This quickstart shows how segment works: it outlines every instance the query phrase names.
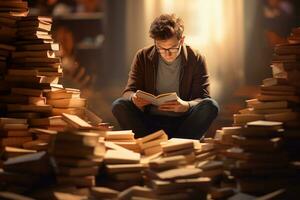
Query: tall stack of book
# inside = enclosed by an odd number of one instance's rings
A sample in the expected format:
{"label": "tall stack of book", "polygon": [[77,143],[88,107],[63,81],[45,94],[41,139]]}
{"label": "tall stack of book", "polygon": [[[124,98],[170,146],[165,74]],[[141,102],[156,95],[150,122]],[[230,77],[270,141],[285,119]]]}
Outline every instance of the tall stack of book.
{"label": "tall stack of book", "polygon": [[160,152],[162,152],[162,148],[160,143],[168,140],[168,135],[162,130],[160,130],[156,132],[148,135],[142,138],[138,138],[137,140],[139,147],[140,145],[141,152],[145,155],[151,155]]}
{"label": "tall stack of book", "polygon": [[[54,50],[58,50],[58,45],[53,43],[53,41],[49,32],[51,29],[51,18],[45,17],[26,17],[19,18],[16,25],[17,29],[17,36],[14,44],[16,47],[16,51],[12,52],[10,65],[4,78],[10,89],[10,93],[6,98],[14,99],[7,101],[7,116],[29,118],[39,118],[45,115],[49,115],[52,109],[51,105],[46,104],[46,99],[43,95],[43,91],[51,89],[51,83],[58,83],[59,77],[63,74],[59,71],[60,63],[60,59],[55,57]],[[51,47],[57,45],[56,49]],[[12,101],[17,98],[19,101]]]}
{"label": "tall stack of book", "polygon": [[[7,68],[8,64],[7,62],[11,54],[11,52],[15,51],[16,48],[13,46],[6,44],[0,44],[0,80],[1,84],[0,89],[0,103],[2,104],[6,102],[3,102],[3,98],[2,95],[6,93],[7,93],[8,88],[5,87],[5,85],[3,85],[3,80],[6,73]],[[1,110],[0,115],[4,115],[5,113],[5,109],[2,108],[3,107],[2,105]],[[2,29],[1,19],[0,17],[0,25]]]}
{"label": "tall stack of book", "polygon": [[264,79],[263,83],[260,87],[261,90],[256,99],[247,100],[247,108],[240,111],[240,114],[236,114],[234,117],[234,123],[237,125],[242,125],[250,121],[260,120],[277,121],[284,122],[286,127],[300,127],[299,122],[299,114],[300,94],[299,90],[300,84],[299,78],[300,72],[300,41],[296,39],[299,38],[299,32],[300,28],[294,28],[289,39],[290,43],[278,44],[275,48],[271,66],[273,77]]}
{"label": "tall stack of book", "polygon": [[[17,21],[20,17],[28,15],[28,6],[27,2],[21,1],[0,1],[0,28],[1,26],[0,33],[0,84],[0,97],[10,91],[8,87],[5,83],[4,78],[8,67],[10,55],[16,49],[13,43],[16,37],[17,29],[16,25]],[[0,116],[4,116],[6,108],[5,102],[0,99]]]}
{"label": "tall stack of book", "polygon": [[274,191],[281,188],[290,188],[291,186],[299,184],[299,177],[300,171],[299,162],[300,160],[299,153],[300,136],[299,138],[300,122],[300,92],[299,87],[300,51],[299,28],[295,28],[288,39],[288,43],[276,45],[274,54],[271,66],[273,77],[264,79],[263,83],[260,87],[261,91],[255,99],[246,100],[247,108],[240,110],[239,113],[234,115],[234,120],[233,127],[225,127],[217,132],[214,139],[216,146],[220,144],[220,156],[226,157],[226,168],[229,169],[230,173],[236,180],[239,191],[254,195],[263,194]]}
{"label": "tall stack of book", "polygon": [[91,132],[75,131],[69,130],[71,131],[59,132],[56,136],[55,141],[52,152],[56,164],[57,180],[58,185],[71,185],[79,187],[90,187],[95,186],[96,181],[95,177],[98,173],[100,167],[106,150],[103,140],[100,139],[99,134]]}
{"label": "tall stack of book", "polygon": [[[52,25],[52,19],[49,17],[35,16],[24,16],[17,19],[15,23],[16,33],[16,37],[12,43],[15,47],[15,51],[11,53],[10,63],[4,75],[4,85],[8,90],[0,95],[0,102],[5,104],[6,109],[5,116],[19,118],[27,118],[30,128],[50,129],[50,131],[44,130],[44,135],[52,131],[61,131],[65,129],[67,124],[62,118],[62,113],[66,113],[75,114],[83,117],[85,113],[86,100],[80,97],[80,91],[75,89],[65,88],[57,82],[62,75],[62,69],[60,63],[60,58],[56,57],[56,53],[59,49],[59,45],[54,43],[50,33]],[[24,148],[34,150],[47,150],[50,140],[42,140],[38,137],[42,131],[31,131],[35,140],[27,143],[23,145]]]}
{"label": "tall stack of book", "polygon": [[[298,161],[298,169],[299,165],[300,157],[298,152],[300,151],[300,137],[299,133],[300,127],[300,82],[299,78],[300,72],[300,27],[296,27],[298,28],[293,28],[291,33],[288,39],[288,43],[275,46],[275,54],[284,58],[278,59],[274,61],[271,66],[272,68],[273,77],[279,80],[285,80],[287,83],[285,89],[281,90],[288,99],[288,103],[291,109],[290,114],[284,117],[291,119],[286,121],[284,124],[285,134],[284,132],[285,146],[289,153],[291,159],[296,166]],[[278,119],[280,116],[278,114]]]}
{"label": "tall stack of book", "polygon": [[[61,114],[66,113],[75,114],[81,116],[85,115],[84,109],[86,105],[86,100],[81,98],[79,90],[64,87],[58,83],[59,79],[62,75],[62,69],[60,63],[60,58],[55,55],[59,48],[59,44],[54,42],[50,33],[52,25],[52,20],[50,17],[38,16],[27,16],[28,10],[26,1],[17,0],[8,2],[0,1],[0,7],[1,11],[0,18],[0,25],[4,27],[11,27],[15,30],[15,34],[10,34],[11,40],[7,40],[8,34],[0,33],[0,40],[7,43],[0,45],[1,68],[0,72],[1,82],[0,94],[1,114],[6,117],[17,118],[27,118],[30,128],[50,129],[55,131],[62,130],[68,125],[62,118]],[[42,131],[31,131],[35,140],[22,145],[27,149],[46,150],[48,145],[49,140],[40,141],[37,136]],[[9,57],[8,63],[6,60],[7,57]]]}

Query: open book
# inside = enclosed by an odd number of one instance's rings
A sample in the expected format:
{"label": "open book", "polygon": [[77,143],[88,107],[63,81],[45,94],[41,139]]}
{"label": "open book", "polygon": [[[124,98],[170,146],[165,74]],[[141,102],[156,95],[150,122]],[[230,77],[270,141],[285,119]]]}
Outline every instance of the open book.
{"label": "open book", "polygon": [[151,94],[140,90],[137,90],[136,95],[139,97],[151,102],[151,104],[158,106],[159,106],[165,103],[166,102],[170,101],[177,100],[178,96],[177,96],[176,92],[168,93],[161,94],[157,96]]}

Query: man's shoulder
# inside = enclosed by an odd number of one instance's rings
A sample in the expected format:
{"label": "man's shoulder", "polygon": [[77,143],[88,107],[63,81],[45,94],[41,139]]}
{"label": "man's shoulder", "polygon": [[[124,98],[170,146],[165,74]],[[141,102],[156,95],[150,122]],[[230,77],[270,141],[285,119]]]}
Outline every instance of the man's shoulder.
{"label": "man's shoulder", "polygon": [[185,45],[189,59],[194,59],[198,61],[200,60],[201,61],[205,59],[203,55],[200,50],[194,48],[188,45]]}
{"label": "man's shoulder", "polygon": [[136,54],[137,54],[137,56],[147,57],[152,54],[155,47],[154,45],[149,45],[147,46],[146,46],[138,50]]}

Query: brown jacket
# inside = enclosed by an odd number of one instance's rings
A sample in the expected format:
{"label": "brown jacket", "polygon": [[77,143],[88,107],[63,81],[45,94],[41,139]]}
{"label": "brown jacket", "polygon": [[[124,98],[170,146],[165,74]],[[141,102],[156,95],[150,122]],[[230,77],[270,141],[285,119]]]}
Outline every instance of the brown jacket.
{"label": "brown jacket", "polygon": [[[182,100],[189,101],[190,105],[193,106],[197,104],[201,99],[209,97],[209,83],[205,60],[201,55],[191,49],[189,46],[184,45],[181,52],[182,60],[182,67],[180,73],[179,96]],[[139,50],[136,55],[133,61],[129,75],[128,82],[123,93],[123,97],[126,98],[131,99],[131,96],[138,90],[142,90],[152,94],[157,95],[156,86],[156,81],[159,55],[153,44],[152,46]]]}

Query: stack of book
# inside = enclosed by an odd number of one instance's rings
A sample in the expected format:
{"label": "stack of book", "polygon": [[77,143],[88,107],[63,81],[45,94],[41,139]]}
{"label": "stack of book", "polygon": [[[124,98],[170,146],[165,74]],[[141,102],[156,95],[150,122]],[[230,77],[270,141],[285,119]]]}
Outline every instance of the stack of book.
{"label": "stack of book", "polygon": [[[300,52],[300,43],[297,39],[297,33],[299,37],[299,28],[294,28],[288,43],[276,45],[274,54],[271,66],[273,77],[264,79],[260,88],[260,92],[255,99],[246,100],[247,108],[240,110],[239,113],[234,115],[234,122],[232,127],[224,127],[220,130],[216,130],[215,138],[209,142],[213,142],[218,153],[217,161],[224,161],[224,174],[228,174],[224,183],[230,179],[229,186],[236,188],[237,186],[238,191],[253,195],[257,195],[269,193],[281,188],[289,188],[295,185],[299,184],[299,152],[300,139],[299,135],[300,123],[299,113],[300,109],[299,76],[300,62],[299,58]],[[222,196],[231,193],[230,189],[225,186],[222,188],[216,188],[211,191],[212,196]],[[264,187],[257,186],[262,184]],[[243,196],[244,194],[236,194]]]}
{"label": "stack of book", "polygon": [[[223,152],[223,155],[229,159],[236,160],[230,170],[232,175],[236,178],[238,185],[240,191],[253,194],[263,194],[284,187],[286,187],[295,180],[295,175],[299,172],[291,162],[288,153],[284,147],[283,134],[284,136],[283,124],[282,122],[262,121],[256,121],[252,122],[248,122],[246,126],[236,131],[236,134],[232,135],[233,143],[233,147]],[[264,187],[258,187],[262,183]]]}
{"label": "stack of book", "polygon": [[105,140],[107,141],[114,142],[114,143],[123,147],[129,150],[139,153],[141,152],[139,145],[138,145],[136,140],[134,137],[134,133],[130,130],[125,130],[123,131],[106,131],[105,136]]}
{"label": "stack of book", "polygon": [[55,86],[53,85],[50,91],[44,93],[47,98],[47,104],[52,105],[53,109],[52,110],[52,115],[61,115],[62,113],[73,114],[82,117],[86,116],[85,115],[85,107],[87,106],[86,99],[80,97],[80,91],[76,89],[70,88],[64,88],[60,86],[62,85],[57,85]]}
{"label": "stack of book", "polygon": [[[6,73],[8,63],[7,65],[7,62],[9,57],[14,50],[15,52],[15,47],[11,45],[5,44],[0,44],[0,80],[3,80]],[[1,86],[0,91],[2,93],[6,91],[6,88],[2,87]],[[0,19],[0,25],[2,28],[1,21],[1,16]]]}
{"label": "stack of book", "polygon": [[35,128],[31,128],[30,131],[33,135],[34,139],[33,141],[29,143],[29,141],[25,146],[24,144],[24,148],[34,150],[40,151],[42,150],[46,151],[48,150],[50,145],[55,139],[55,137],[57,133],[57,131],[45,129]]}
{"label": "stack of book", "polygon": [[284,118],[284,130],[283,138],[285,142],[285,148],[289,153],[289,157],[293,163],[291,163],[299,169],[299,165],[300,157],[298,152],[300,151],[300,138],[299,134],[300,126],[300,118],[299,114],[300,110],[300,83],[299,79],[300,71],[300,27],[296,27],[298,28],[293,28],[291,33],[288,39],[288,43],[283,44],[275,46],[275,55],[283,57],[272,62],[271,68],[274,79],[279,80],[284,83],[278,83],[276,90],[281,89],[278,93],[285,96],[288,101],[286,104],[288,104],[287,109],[290,109],[289,114],[277,114],[278,121]]}
{"label": "stack of book", "polygon": [[58,115],[59,116],[53,116],[37,118],[29,119],[30,125],[33,128],[37,128],[49,130],[58,131],[63,131],[66,127],[68,125],[63,119],[63,117]]}
{"label": "stack of book", "polygon": [[215,145],[211,143],[207,143],[203,142],[200,143],[199,141],[194,141],[194,148],[195,148],[194,152],[196,157],[196,161],[198,161],[198,162],[203,160],[207,160],[207,159],[211,158],[213,159],[217,153],[216,148],[215,150]]}
{"label": "stack of book", "polygon": [[48,154],[43,151],[22,155],[7,159],[3,164],[3,169],[0,173],[1,185],[1,190],[6,191],[15,192],[20,194],[28,192],[34,189],[40,188],[53,182],[53,170],[51,166]]}
{"label": "stack of book", "polygon": [[29,154],[37,152],[36,150],[30,150],[18,147],[15,147],[7,146],[5,147],[1,147],[0,161],[1,160],[3,160],[4,161],[10,158],[18,156],[23,155]]}
{"label": "stack of book", "polygon": [[6,118],[5,118],[0,118],[0,147],[10,146],[13,147],[23,147],[23,144],[27,142],[32,141],[32,135],[28,130],[28,128],[27,119]]}
{"label": "stack of book", "polygon": [[21,16],[26,16],[28,13],[28,3],[25,1],[18,0],[16,1],[1,1],[0,4],[0,24],[1,28],[0,33],[0,43],[10,43],[14,41],[17,35],[16,22],[18,17]]}
{"label": "stack of book", "polygon": [[104,165],[105,163],[104,177],[100,178],[101,185],[103,185],[120,191],[133,185],[141,185],[143,181],[143,174],[142,174],[144,167],[140,162],[141,157],[139,153],[134,152],[116,144],[113,142],[105,142],[106,148],[107,146],[107,151],[104,157]]}
{"label": "stack of book", "polygon": [[[0,96],[4,95],[9,92],[9,86],[5,83],[4,78],[6,74],[10,57],[12,52],[16,49],[13,42],[16,38],[17,30],[16,24],[18,19],[23,16],[27,16],[28,12],[28,6],[27,2],[21,1],[1,1],[0,4],[0,61]],[[6,110],[6,101],[3,102],[1,96],[0,99],[0,116],[5,116]]]}
{"label": "stack of book", "polygon": [[146,184],[152,191],[156,199],[164,199],[168,197],[172,199],[176,199],[176,197],[180,199],[191,199],[195,198],[200,199],[205,199],[208,191],[210,187],[211,179],[207,177],[202,176],[202,170],[193,165],[187,163],[185,156],[178,155],[176,156],[172,156],[155,160],[149,162],[149,168],[145,170],[146,179]]}
{"label": "stack of book", "polygon": [[71,131],[60,132],[56,135],[55,142],[53,148],[51,152],[54,158],[56,164],[57,180],[58,185],[71,185],[81,187],[90,187],[95,186],[95,176],[97,175],[105,154],[106,149],[103,141],[99,136],[99,134],[91,132],[75,131]]}
{"label": "stack of book", "polygon": [[173,138],[165,142],[162,142],[161,145],[164,158],[165,157],[169,157],[179,155],[183,155],[187,157],[187,160],[191,161],[189,162],[194,162],[195,160],[195,155],[194,150],[195,152],[194,146],[194,142],[193,140],[177,138]]}
{"label": "stack of book", "polygon": [[60,115],[63,113],[72,114],[76,115],[80,117],[84,117],[85,115],[84,109],[86,105],[86,99],[80,97],[80,90],[71,88],[64,88],[60,85],[52,85],[52,86],[51,90],[45,92],[44,95],[47,99],[47,104],[51,105],[53,106],[52,113],[53,116]]}
{"label": "stack of book", "polygon": [[160,152],[162,152],[162,148],[160,143],[168,140],[168,135],[162,130],[160,130],[156,132],[148,135],[142,138],[138,138],[137,140],[139,147],[140,145],[141,152],[145,155],[151,155]]}
{"label": "stack of book", "polygon": [[18,19],[16,24],[17,32],[17,36],[14,44],[16,47],[16,51],[12,52],[11,56],[10,65],[7,69],[7,73],[4,77],[5,82],[10,89],[10,93],[5,98],[7,105],[7,116],[30,118],[38,118],[50,114],[52,110],[52,106],[46,103],[46,99],[43,95],[43,91],[51,89],[51,84],[57,83],[62,74],[60,66],[60,58],[57,58],[54,51],[58,51],[58,44],[54,44],[49,32],[51,29],[51,18],[45,17],[26,17],[28,16]]}
{"label": "stack of book", "polygon": [[295,38],[299,38],[299,28],[294,28],[288,41],[288,43],[279,44],[275,46],[274,53],[271,66],[273,77],[264,79],[260,88],[260,94],[254,99],[246,100],[247,108],[240,110],[239,114],[234,115],[234,121],[235,125],[243,125],[248,122],[258,120],[277,121],[284,122],[286,127],[291,128],[300,127],[299,111],[300,97],[299,89],[300,85],[299,77],[300,73],[300,41]]}

